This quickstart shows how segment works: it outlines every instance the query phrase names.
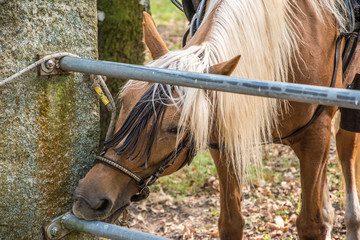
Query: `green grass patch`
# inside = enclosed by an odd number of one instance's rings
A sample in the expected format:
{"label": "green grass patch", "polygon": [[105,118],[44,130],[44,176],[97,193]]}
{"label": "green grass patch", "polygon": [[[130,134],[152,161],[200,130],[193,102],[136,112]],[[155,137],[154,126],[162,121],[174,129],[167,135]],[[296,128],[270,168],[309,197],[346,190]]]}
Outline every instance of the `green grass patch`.
{"label": "green grass patch", "polygon": [[168,0],[151,0],[150,3],[151,13],[157,25],[164,25],[173,24],[174,20],[175,22],[182,21],[187,21],[185,16],[183,12],[182,12],[174,5]]}
{"label": "green grass patch", "polygon": [[288,210],[283,210],[281,211],[275,211],[275,213],[276,215],[285,216],[290,214]]}
{"label": "green grass patch", "polygon": [[263,238],[263,240],[270,240],[271,238],[272,237],[268,234],[266,234]]}
{"label": "green grass patch", "polygon": [[211,188],[206,188],[208,178],[211,176],[215,176],[217,172],[214,164],[209,153],[207,152],[200,152],[194,159],[190,166],[186,166],[182,169],[175,173],[171,175],[160,178],[158,182],[152,187],[152,191],[157,191],[160,187],[168,194],[172,196],[177,200],[181,200],[183,197],[187,196],[196,195],[200,193],[209,193],[211,190]]}

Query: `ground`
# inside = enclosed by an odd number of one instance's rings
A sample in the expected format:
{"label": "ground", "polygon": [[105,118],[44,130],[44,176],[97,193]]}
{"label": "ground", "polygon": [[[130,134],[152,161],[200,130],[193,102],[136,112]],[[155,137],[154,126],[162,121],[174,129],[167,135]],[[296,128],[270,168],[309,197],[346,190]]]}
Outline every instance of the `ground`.
{"label": "ground", "polygon": [[[219,200],[218,181],[215,168],[208,153],[204,152],[198,155],[191,165],[171,176],[160,179],[152,188],[152,192],[149,198],[141,202],[133,203],[129,208],[128,221],[132,229],[154,234],[172,239],[218,239],[217,221],[219,214]],[[288,146],[274,145],[265,146],[263,178],[259,180],[254,180],[252,185],[244,187],[242,199],[243,213],[246,220],[244,239],[297,239],[297,233],[295,224],[301,201],[300,197],[301,193],[299,174],[299,161]],[[170,50],[181,48],[182,35],[185,31],[187,26],[186,20],[176,8],[170,5],[170,1],[160,0],[152,0],[152,13],[159,30]],[[336,211],[336,220],[331,239],[345,239],[344,212],[341,194],[342,189],[341,182],[341,170],[336,159],[335,149],[332,143],[329,159],[328,171],[331,200]]]}
{"label": "ground", "polygon": [[[299,178],[298,160],[289,148],[281,145],[269,145],[266,149],[266,153],[264,157],[264,176],[262,180],[257,181],[251,186],[243,187],[243,213],[246,220],[244,239],[296,239],[297,233],[295,223],[300,205],[300,196],[301,192]],[[195,186],[200,190],[192,195],[178,196],[172,192],[163,189],[161,182],[157,183],[149,198],[141,202],[132,204],[129,208],[129,223],[131,228],[165,237],[172,239],[219,239],[217,225],[219,210],[218,179],[214,176],[209,176],[203,184]],[[335,158],[334,150],[332,149],[328,168],[331,200],[336,211],[336,220],[331,239],[345,239],[345,228],[343,220],[344,211],[341,205],[340,186],[341,173]],[[189,173],[176,173],[186,179]]]}

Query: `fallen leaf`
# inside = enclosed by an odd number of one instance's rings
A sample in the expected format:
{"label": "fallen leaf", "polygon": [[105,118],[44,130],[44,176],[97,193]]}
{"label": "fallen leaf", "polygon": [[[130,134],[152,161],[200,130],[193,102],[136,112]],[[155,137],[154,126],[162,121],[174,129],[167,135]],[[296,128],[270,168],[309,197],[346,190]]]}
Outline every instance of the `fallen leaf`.
{"label": "fallen leaf", "polygon": [[274,220],[277,227],[279,228],[283,228],[285,224],[283,218],[280,216],[276,216]]}

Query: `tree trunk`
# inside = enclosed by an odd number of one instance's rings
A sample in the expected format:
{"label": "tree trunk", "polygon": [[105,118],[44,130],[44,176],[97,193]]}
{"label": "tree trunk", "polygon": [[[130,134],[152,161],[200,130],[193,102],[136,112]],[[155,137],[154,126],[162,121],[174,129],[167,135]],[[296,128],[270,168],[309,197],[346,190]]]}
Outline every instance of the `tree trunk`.
{"label": "tree trunk", "polygon": [[[142,40],[143,36],[142,27],[142,12],[149,9],[149,0],[130,0],[126,1],[122,0],[98,0],[98,14],[99,20],[98,25],[99,31],[98,35],[99,41],[99,59],[103,60],[135,64],[142,64],[144,60],[144,46]],[[101,109],[101,140],[104,140],[108,127],[110,115],[102,104]],[[107,84],[114,97],[117,98],[120,89],[127,80],[122,79],[108,79]]]}
{"label": "tree trunk", "polygon": [[[73,192],[78,182],[93,164],[95,152],[99,141],[99,126],[98,99],[90,87],[89,76],[78,73],[60,77],[38,78],[35,70],[27,73],[18,79],[0,88],[0,239],[42,239],[41,226],[47,221],[71,209]],[[42,1],[24,0],[20,1],[8,0],[0,0],[0,81],[36,61],[36,54],[43,53],[71,52],[85,58],[97,58],[97,23],[96,0],[64,0]]]}

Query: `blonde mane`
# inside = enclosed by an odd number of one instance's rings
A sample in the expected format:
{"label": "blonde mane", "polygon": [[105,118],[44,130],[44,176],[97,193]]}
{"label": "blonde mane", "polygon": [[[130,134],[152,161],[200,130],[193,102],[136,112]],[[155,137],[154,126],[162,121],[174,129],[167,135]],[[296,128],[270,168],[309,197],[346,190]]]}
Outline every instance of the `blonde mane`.
{"label": "blonde mane", "polygon": [[[293,10],[297,7],[293,0],[210,0],[203,23],[212,15],[212,25],[205,41],[198,46],[191,46],[182,50],[170,52],[148,66],[198,72],[207,72],[210,66],[229,59],[241,53],[242,57],[232,76],[265,80],[286,82],[288,77],[292,70],[291,59],[297,51],[297,44],[298,40],[297,31],[298,22],[293,17]],[[181,106],[181,117],[179,125],[187,126],[191,131],[198,149],[205,148],[213,131],[219,136],[219,144],[225,146],[228,163],[232,163],[235,168],[239,181],[246,174],[255,169],[260,169],[262,156],[262,143],[271,141],[271,137],[280,115],[280,100],[242,95],[213,91],[212,93],[199,89],[175,87],[179,97],[172,99]],[[345,26],[345,18],[339,13],[344,6],[333,0],[311,0],[310,2],[321,17],[326,12],[331,12],[336,18],[341,26]]]}

